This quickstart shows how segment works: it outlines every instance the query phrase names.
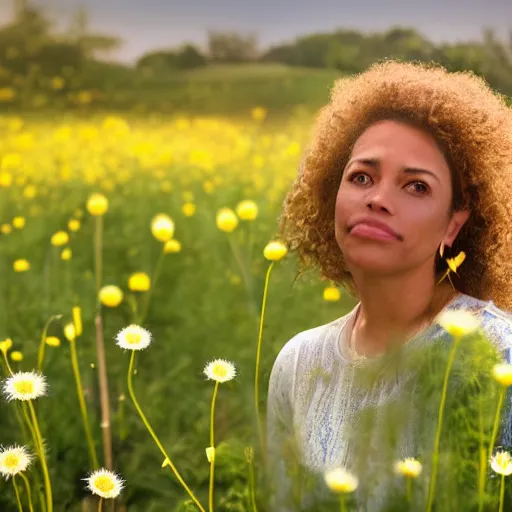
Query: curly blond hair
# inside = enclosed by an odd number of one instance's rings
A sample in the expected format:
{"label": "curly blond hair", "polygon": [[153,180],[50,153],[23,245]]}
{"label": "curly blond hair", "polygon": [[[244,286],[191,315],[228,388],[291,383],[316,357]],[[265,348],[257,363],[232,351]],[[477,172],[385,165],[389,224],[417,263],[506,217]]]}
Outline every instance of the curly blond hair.
{"label": "curly blond hair", "polygon": [[[450,73],[439,65],[387,61],[372,66],[361,74],[336,80],[329,103],[320,110],[309,145],[306,149],[298,175],[285,199],[279,222],[279,231],[291,250],[300,256],[302,270],[318,267],[322,277],[337,284],[353,287],[353,282],[335,238],[334,215],[337,192],[354,143],[368,126],[379,120],[400,120],[422,128],[433,135],[443,152],[451,169],[453,186],[452,210],[470,207],[471,214],[448,255],[454,256],[463,250],[467,256],[454,283],[460,291],[484,300],[492,299],[502,309],[512,309],[512,111],[507,105],[504,97],[491,90],[484,80],[469,72]],[[436,261],[436,269],[446,268],[446,262]]]}

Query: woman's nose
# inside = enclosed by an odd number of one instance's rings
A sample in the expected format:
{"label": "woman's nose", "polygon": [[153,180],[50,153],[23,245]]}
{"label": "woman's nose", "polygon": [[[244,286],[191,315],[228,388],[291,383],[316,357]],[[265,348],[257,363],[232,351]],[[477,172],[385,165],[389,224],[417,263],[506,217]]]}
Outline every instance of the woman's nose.
{"label": "woman's nose", "polygon": [[392,203],[391,193],[383,188],[384,187],[379,188],[375,187],[369,194],[366,199],[367,203],[366,204],[368,208],[374,211],[383,211],[391,214],[393,210]]}

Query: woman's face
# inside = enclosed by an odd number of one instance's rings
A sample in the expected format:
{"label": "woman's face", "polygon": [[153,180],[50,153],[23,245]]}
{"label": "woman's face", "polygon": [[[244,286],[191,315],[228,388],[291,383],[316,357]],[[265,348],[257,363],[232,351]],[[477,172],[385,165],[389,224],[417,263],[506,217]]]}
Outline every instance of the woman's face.
{"label": "woman's face", "polygon": [[441,241],[450,247],[469,214],[466,210],[450,214],[452,198],[452,187],[450,170],[444,156],[432,136],[421,130],[397,121],[380,121],[370,126],[357,140],[345,169],[337,195],[335,215],[335,231],[336,239],[350,271],[358,269],[366,272],[391,275],[409,271],[424,265],[432,265]]}

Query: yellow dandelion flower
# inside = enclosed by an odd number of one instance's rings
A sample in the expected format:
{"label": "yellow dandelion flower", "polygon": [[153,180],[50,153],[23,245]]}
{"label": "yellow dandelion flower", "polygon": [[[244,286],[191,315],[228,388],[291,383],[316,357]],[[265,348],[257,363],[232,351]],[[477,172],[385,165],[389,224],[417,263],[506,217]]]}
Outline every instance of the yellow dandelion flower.
{"label": "yellow dandelion flower", "polygon": [[358,479],[352,474],[343,468],[336,468],[327,471],[324,476],[326,484],[330,490],[337,493],[342,493],[344,494],[354,492],[358,486]]}
{"label": "yellow dandelion flower", "polygon": [[136,272],[130,276],[128,284],[130,290],[137,292],[145,292],[149,290],[151,286],[151,280],[148,274],[141,272]]}
{"label": "yellow dandelion flower", "polygon": [[87,489],[92,493],[106,499],[110,499],[118,497],[124,486],[124,481],[114,472],[103,468],[93,472],[85,479],[87,483]]}
{"label": "yellow dandelion flower", "polygon": [[35,399],[45,395],[47,390],[47,385],[45,377],[41,374],[33,371],[31,372],[17,372],[5,380],[3,386],[3,394],[8,401],[15,400],[21,400],[23,401]]}
{"label": "yellow dandelion flower", "polygon": [[158,240],[162,242],[167,242],[173,237],[175,228],[174,222],[172,220],[168,215],[164,214],[158,214],[152,219],[151,224],[151,231],[154,237]]}
{"label": "yellow dandelion flower", "polygon": [[82,317],[81,313],[81,309],[78,305],[72,308],[72,310],[73,324],[75,328],[76,337],[77,336],[81,336],[83,331]]}
{"label": "yellow dandelion flower", "polygon": [[464,261],[466,257],[466,256],[465,252],[461,251],[456,257],[452,258],[447,258],[446,261],[449,267],[452,272],[456,273],[459,266],[461,266]]}
{"label": "yellow dandelion flower", "polygon": [[397,474],[402,475],[409,478],[417,478],[421,474],[422,470],[422,464],[417,460],[413,458],[406,458],[395,462],[394,469]]}
{"label": "yellow dandelion flower", "polygon": [[191,217],[195,214],[196,210],[196,206],[193,202],[188,202],[183,204],[182,209],[183,214],[187,217]]}
{"label": "yellow dandelion flower", "polygon": [[122,348],[129,350],[142,350],[146,348],[151,344],[152,338],[151,333],[147,330],[137,325],[132,324],[118,332],[116,336],[117,345]]}
{"label": "yellow dandelion flower", "polygon": [[227,382],[235,378],[236,374],[236,369],[234,364],[230,362],[223,359],[217,359],[207,363],[204,369],[204,373],[208,379],[221,383]]}
{"label": "yellow dandelion flower", "polygon": [[12,348],[13,343],[11,339],[9,338],[6,339],[0,342],[0,351],[5,354]]}
{"label": "yellow dandelion flower", "polygon": [[15,445],[0,449],[0,474],[7,479],[16,475],[21,472],[26,471],[32,460],[32,455],[28,452],[27,447]]}
{"label": "yellow dandelion flower", "polygon": [[508,387],[512,385],[512,364],[506,363],[499,363],[494,366],[492,371],[494,379],[503,386]]}
{"label": "yellow dandelion flower", "polygon": [[339,301],[341,297],[341,293],[339,289],[335,287],[331,286],[324,288],[323,295],[323,299],[326,301],[330,302],[334,302]]}
{"label": "yellow dandelion flower", "polygon": [[264,120],[267,116],[267,109],[263,107],[259,106],[254,108],[251,111],[251,116],[254,121],[260,122]]}
{"label": "yellow dandelion flower", "polygon": [[0,172],[0,188],[7,188],[11,186],[13,181],[12,176],[9,172],[5,171],[1,171],[3,172]]}
{"label": "yellow dandelion flower", "polygon": [[236,212],[239,218],[243,220],[251,221],[256,219],[258,215],[258,207],[254,201],[250,200],[246,200],[239,202],[236,208]]}
{"label": "yellow dandelion flower", "polygon": [[123,293],[121,289],[117,286],[113,285],[108,285],[101,288],[99,294],[99,299],[102,304],[108,307],[117,307],[122,302],[123,298]]}
{"label": "yellow dandelion flower", "polygon": [[27,199],[33,199],[37,194],[37,188],[33,185],[28,185],[24,188],[23,192],[23,196]]}
{"label": "yellow dandelion flower", "polygon": [[288,251],[286,246],[282,242],[276,241],[271,241],[265,246],[263,253],[265,258],[270,261],[278,261],[282,259],[286,255]]}
{"label": "yellow dandelion flower", "polygon": [[61,255],[60,256],[63,261],[67,261],[71,259],[72,257],[72,250],[68,247],[69,248],[65,248],[61,251]]}
{"label": "yellow dandelion flower", "polygon": [[180,252],[182,248],[181,243],[177,240],[173,239],[166,241],[164,248],[164,253],[167,254],[178,253]]}
{"label": "yellow dandelion flower", "polygon": [[454,337],[459,337],[467,335],[477,330],[480,326],[480,322],[477,316],[468,311],[462,310],[448,310],[442,312],[437,318],[437,323],[446,331]]}
{"label": "yellow dandelion flower", "polygon": [[48,336],[47,338],[46,336],[45,343],[49,346],[54,347],[58,347],[61,345],[61,341],[60,338],[53,336]]}
{"label": "yellow dandelion flower", "polygon": [[14,228],[19,229],[23,229],[26,223],[26,221],[25,217],[21,216],[17,216],[13,218],[12,224]]}
{"label": "yellow dandelion flower", "polygon": [[30,268],[30,263],[25,259],[16,259],[13,264],[13,268],[15,272],[24,272],[29,270]]}
{"label": "yellow dandelion flower", "polygon": [[65,245],[69,242],[69,236],[67,232],[63,231],[58,231],[52,236],[51,240],[51,244],[57,247],[59,247]]}
{"label": "yellow dandelion flower", "polygon": [[98,193],[94,193],[88,198],[86,206],[89,213],[94,216],[100,216],[104,215],[107,211],[109,206],[108,199],[102,194]]}
{"label": "yellow dandelion flower", "polygon": [[7,235],[11,233],[12,231],[12,227],[8,224],[3,224],[0,228],[0,230],[2,234]]}
{"label": "yellow dandelion flower", "polygon": [[215,462],[215,448],[213,447],[208,447],[205,449],[206,453],[207,459],[210,464],[214,462]]}
{"label": "yellow dandelion flower", "polygon": [[77,219],[70,219],[68,223],[68,228],[71,232],[75,232],[79,230],[81,226],[81,222]]}
{"label": "yellow dandelion flower", "polygon": [[233,210],[229,208],[221,208],[217,213],[216,220],[216,224],[219,229],[224,232],[229,233],[234,231],[238,225],[238,218]]}
{"label": "yellow dandelion flower", "polygon": [[66,338],[69,342],[72,342],[76,340],[76,331],[74,323],[71,322],[67,324],[64,327],[63,331]]}
{"label": "yellow dandelion flower", "polygon": [[0,167],[3,170],[8,171],[18,169],[22,164],[22,159],[20,155],[16,153],[10,153],[3,156]]}
{"label": "yellow dandelion flower", "polygon": [[509,452],[500,450],[491,458],[491,469],[498,474],[505,476],[512,474],[512,457]]}
{"label": "yellow dandelion flower", "polygon": [[23,353],[20,351],[13,351],[10,353],[10,357],[12,361],[17,362],[21,362],[24,358]]}

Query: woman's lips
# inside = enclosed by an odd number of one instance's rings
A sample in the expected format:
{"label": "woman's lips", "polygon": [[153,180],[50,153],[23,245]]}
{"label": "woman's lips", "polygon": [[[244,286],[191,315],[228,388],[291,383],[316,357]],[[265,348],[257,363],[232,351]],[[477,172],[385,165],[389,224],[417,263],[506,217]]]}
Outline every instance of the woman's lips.
{"label": "woman's lips", "polygon": [[362,222],[357,224],[350,230],[350,234],[357,237],[378,240],[397,240],[397,237],[393,234],[379,227]]}

